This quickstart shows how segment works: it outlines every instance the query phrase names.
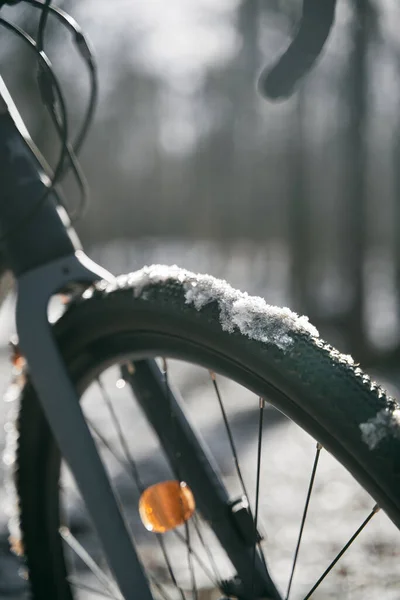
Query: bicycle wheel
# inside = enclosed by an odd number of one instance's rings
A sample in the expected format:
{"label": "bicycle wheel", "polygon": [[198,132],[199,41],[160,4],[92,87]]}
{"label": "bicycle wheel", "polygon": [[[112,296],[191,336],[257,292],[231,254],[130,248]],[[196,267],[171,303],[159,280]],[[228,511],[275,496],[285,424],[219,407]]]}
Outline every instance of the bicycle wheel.
{"label": "bicycle wheel", "polygon": [[[141,492],[163,480],[183,479],[179,474],[182,458],[174,454],[172,430],[178,419],[168,404],[173,423],[165,415],[148,426],[148,408],[153,392],[144,388],[140,373],[152,364],[149,359],[161,357],[165,403],[176,397],[171,381],[176,376],[188,401],[185,407],[191,435],[205,449],[200,460],[216,474],[215,487],[219,487],[219,472],[212,462],[219,459],[224,489],[232,500],[245,495],[251,505],[227,503],[232,537],[239,537],[257,564],[276,566],[270,571],[282,598],[288,596],[296,563],[297,569],[292,591],[303,599],[339,549],[338,540],[327,550],[328,558],[321,560],[321,547],[309,540],[306,555],[316,554],[314,563],[303,565],[306,577],[296,577],[300,571],[299,526],[293,526],[292,517],[305,518],[321,447],[327,450],[328,477],[344,489],[335,467],[329,471],[332,454],[359,483],[347,489],[343,503],[336,490],[336,501],[346,514],[355,496],[359,506],[373,508],[370,498],[357,490],[360,483],[396,525],[400,526],[400,442],[397,404],[350,360],[322,341],[311,324],[287,310],[268,306],[259,298],[252,298],[211,277],[197,275],[175,268],[155,266],[118,278],[114,284],[100,282],[72,303],[54,326],[55,336],[81,397],[82,405],[122,504],[128,504],[126,511],[136,546],[144,546],[140,554],[155,598],[199,598],[208,575],[212,587],[237,598],[258,598],[248,587],[243,591],[233,569],[229,535],[222,544],[215,507],[202,497],[200,513],[167,534],[149,533],[139,522],[137,503]],[[19,415],[6,453],[16,452],[15,479],[18,497],[18,513],[11,518],[11,534],[14,544],[20,530],[34,599],[114,596],[110,573],[102,561],[98,545],[72,479],[61,458],[28,377],[18,374],[12,393],[21,385]],[[305,445],[315,448],[308,435],[318,442],[310,480],[298,479]],[[322,597],[343,595],[343,571]],[[365,581],[356,583],[362,594],[351,598],[377,598],[375,580],[366,586],[374,595],[367,595]],[[303,500],[302,508],[285,486],[294,484]],[[284,440],[276,459],[271,441]],[[385,574],[387,599],[395,583]],[[393,562],[398,554],[394,541],[387,554]],[[325,515],[337,531],[337,522],[329,511]],[[376,531],[368,550],[379,545]],[[210,395],[204,392],[205,375],[210,384]],[[185,462],[185,480],[193,478]],[[140,410],[132,400],[132,391],[139,400]],[[378,527],[388,527],[384,514]],[[113,394],[106,392],[114,376]],[[282,460],[290,472],[279,470]],[[255,451],[254,463],[250,463],[249,452]],[[314,533],[322,524],[314,519]],[[283,507],[291,514],[280,518]],[[196,460],[192,447],[186,454]],[[128,420],[128,409],[133,411],[133,420]],[[268,478],[267,493],[261,488]],[[287,449],[294,439],[294,452]],[[275,496],[277,507],[270,506]],[[365,521],[377,512],[374,508]],[[267,512],[261,522],[262,508]],[[193,399],[197,391],[201,401]]]}

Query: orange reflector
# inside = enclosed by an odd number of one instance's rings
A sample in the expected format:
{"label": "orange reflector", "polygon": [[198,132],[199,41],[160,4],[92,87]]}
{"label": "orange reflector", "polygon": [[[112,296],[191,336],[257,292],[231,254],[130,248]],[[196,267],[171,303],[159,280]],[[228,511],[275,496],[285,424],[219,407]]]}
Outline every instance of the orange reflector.
{"label": "orange reflector", "polygon": [[25,365],[25,359],[21,353],[18,344],[14,342],[10,342],[9,347],[10,347],[10,351],[11,357],[10,355],[11,362],[15,368],[20,369],[22,369]]}
{"label": "orange reflector", "polygon": [[25,365],[25,359],[22,355],[18,354],[14,354],[12,357],[11,361],[14,367],[15,367],[18,369],[22,369]]}
{"label": "orange reflector", "polygon": [[24,554],[24,549],[23,544],[21,539],[11,536],[9,538],[9,542],[12,552],[18,556],[22,557]]}
{"label": "orange reflector", "polygon": [[189,487],[185,482],[181,482],[174,480],[159,483],[149,487],[142,493],[139,503],[139,512],[142,521],[147,530],[157,533],[163,533],[173,529],[181,525],[193,515],[195,508],[195,502],[193,494]]}

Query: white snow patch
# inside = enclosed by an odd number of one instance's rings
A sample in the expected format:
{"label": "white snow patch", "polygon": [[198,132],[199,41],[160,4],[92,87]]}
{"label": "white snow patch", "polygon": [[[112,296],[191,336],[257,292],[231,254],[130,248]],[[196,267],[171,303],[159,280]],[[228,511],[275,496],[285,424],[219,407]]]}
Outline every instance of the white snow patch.
{"label": "white snow patch", "polygon": [[389,435],[400,437],[400,409],[393,410],[383,409],[377,413],[376,416],[370,419],[366,423],[362,423],[359,425],[362,435],[362,439],[368,446],[370,450],[373,450],[379,443],[384,438]]}
{"label": "white snow patch", "polygon": [[144,289],[153,283],[165,283],[172,280],[182,284],[185,291],[186,304],[193,304],[196,309],[200,310],[206,305],[212,302],[217,302],[220,310],[220,321],[222,329],[232,333],[236,328],[244,335],[255,340],[274,344],[285,352],[293,344],[292,333],[306,333],[312,336],[318,337],[318,330],[310,324],[308,318],[304,316],[300,317],[288,308],[281,308],[268,305],[263,298],[250,296],[231,287],[226,281],[217,279],[209,275],[196,274],[175,266],[154,265],[149,267],[145,267],[135,273],[129,275],[129,284],[134,286],[135,297],[143,296]]}

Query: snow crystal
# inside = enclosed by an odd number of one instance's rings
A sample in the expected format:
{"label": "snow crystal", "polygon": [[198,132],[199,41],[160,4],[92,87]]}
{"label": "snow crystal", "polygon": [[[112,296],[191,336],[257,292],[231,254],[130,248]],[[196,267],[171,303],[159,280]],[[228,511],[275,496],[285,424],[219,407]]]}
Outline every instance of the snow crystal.
{"label": "snow crystal", "polygon": [[318,338],[318,331],[309,323],[308,318],[304,316],[300,317],[289,309],[268,305],[263,298],[250,296],[231,287],[226,281],[217,279],[209,275],[200,275],[181,269],[176,266],[153,265],[129,275],[129,284],[134,286],[134,297],[142,297],[146,287],[155,283],[165,283],[169,281],[174,281],[182,285],[185,292],[186,304],[192,304],[198,311],[211,302],[217,302],[219,307],[221,328],[226,331],[232,332],[236,329],[251,339],[274,344],[285,352],[293,344],[292,333],[305,333]]}
{"label": "snow crystal", "polygon": [[370,419],[365,423],[359,425],[362,435],[362,439],[368,446],[372,450],[378,445],[380,441],[388,435],[391,435],[400,438],[400,409],[393,410],[383,409],[377,413],[376,416]]}

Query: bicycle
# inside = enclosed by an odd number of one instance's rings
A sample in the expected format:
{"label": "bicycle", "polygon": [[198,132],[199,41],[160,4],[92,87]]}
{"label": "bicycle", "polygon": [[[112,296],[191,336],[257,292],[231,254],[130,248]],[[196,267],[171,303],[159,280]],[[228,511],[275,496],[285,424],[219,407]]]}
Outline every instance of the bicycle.
{"label": "bicycle", "polygon": [[[46,2],[29,1],[42,10],[37,42],[24,38],[38,52],[40,88],[62,139],[62,151],[56,171],[49,177],[5,86],[0,79],[0,148],[2,201],[0,215],[5,264],[14,273],[18,286],[17,319],[18,343],[13,346],[14,380],[7,399],[20,400],[14,426],[8,426],[8,462],[15,466],[16,512],[9,521],[12,547],[26,557],[30,589],[35,599],[71,599],[77,586],[64,544],[71,548],[104,588],[99,592],[84,581],[81,588],[110,597],[146,600],[188,596],[174,573],[161,532],[169,530],[186,544],[191,599],[198,597],[194,559],[206,568],[192,541],[202,519],[208,525],[234,570],[228,579],[215,576],[220,593],[243,600],[288,598],[321,449],[326,447],[377,502],[357,532],[382,508],[398,528],[400,524],[400,463],[399,406],[350,359],[323,341],[308,320],[284,309],[269,306],[260,298],[253,298],[212,277],[197,275],[175,267],[153,266],[117,279],[84,255],[54,186],[68,166],[80,177],[75,158],[85,135],[69,145],[61,92],[43,48],[43,33],[49,13],[68,24],[93,74],[93,59],[83,34],[72,19]],[[258,524],[263,422],[266,400],[317,440],[317,448],[287,592],[279,591],[268,571]],[[141,427],[149,423],[166,456],[171,476],[166,485],[145,486],[116,419],[115,409],[105,393],[108,417],[116,426],[122,454],[118,454],[91,422],[84,419],[80,399],[95,381],[103,393],[108,374],[101,378],[100,373],[117,364],[118,387],[132,390],[144,417],[135,416]],[[239,477],[239,500],[232,500],[203,441],[198,435],[170,381],[169,358],[203,366],[209,373]],[[303,17],[297,37],[277,65],[260,77],[260,88],[273,99],[287,95],[317,59],[333,24],[335,1],[326,2],[327,12],[320,11],[321,0],[305,0]],[[139,491],[144,523],[155,533],[170,582],[166,591],[140,558],[107,473],[95,440],[131,473]],[[255,502],[251,507],[216,372],[255,394],[258,429]],[[105,553],[109,569],[94,562],[64,519],[67,504],[60,498],[69,486],[60,484],[62,458],[71,470]],[[65,301],[62,315],[52,324],[48,318],[48,300],[61,294]],[[335,560],[304,598],[311,597]],[[202,545],[207,556],[209,541]],[[0,25],[11,28],[3,18]],[[192,516],[196,505],[199,516]]]}

